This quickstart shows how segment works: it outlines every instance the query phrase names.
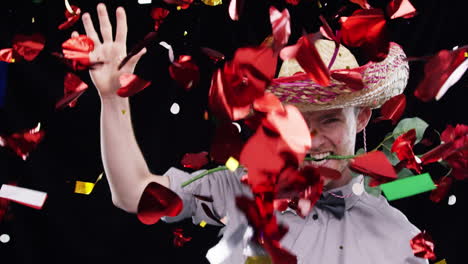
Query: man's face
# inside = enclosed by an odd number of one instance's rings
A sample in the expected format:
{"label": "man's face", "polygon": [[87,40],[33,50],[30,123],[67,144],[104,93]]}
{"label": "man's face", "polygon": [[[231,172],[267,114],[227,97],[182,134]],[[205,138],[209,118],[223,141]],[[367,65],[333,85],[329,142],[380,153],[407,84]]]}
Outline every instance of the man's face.
{"label": "man's face", "polygon": [[[352,107],[338,109],[326,110],[302,113],[312,134],[312,146],[310,152],[311,156],[315,158],[322,158],[329,155],[354,155],[356,134],[365,127],[370,116],[370,109],[356,109]],[[347,166],[348,160],[324,160],[319,162],[307,161],[305,165],[323,166],[337,170],[342,173],[342,177],[340,185],[351,178],[350,172]],[[333,188],[338,186],[327,186]],[[324,185],[327,185],[327,180]]]}

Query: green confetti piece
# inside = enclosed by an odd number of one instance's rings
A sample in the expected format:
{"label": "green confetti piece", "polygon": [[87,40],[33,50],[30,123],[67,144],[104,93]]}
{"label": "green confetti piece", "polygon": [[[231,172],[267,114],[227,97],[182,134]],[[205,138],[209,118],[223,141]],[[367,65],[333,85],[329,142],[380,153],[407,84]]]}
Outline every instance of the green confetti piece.
{"label": "green confetti piece", "polygon": [[388,183],[382,184],[380,186],[385,195],[389,201],[395,200],[411,196],[428,191],[435,189],[436,187],[434,183],[431,178],[429,173],[425,173],[420,175],[412,176],[406,178],[393,181]]}

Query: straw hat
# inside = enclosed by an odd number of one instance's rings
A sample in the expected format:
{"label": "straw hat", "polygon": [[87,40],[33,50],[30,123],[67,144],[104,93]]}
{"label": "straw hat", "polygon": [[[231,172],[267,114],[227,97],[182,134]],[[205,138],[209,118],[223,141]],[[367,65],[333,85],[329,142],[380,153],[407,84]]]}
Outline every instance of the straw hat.
{"label": "straw hat", "polygon": [[[350,69],[354,68],[362,74],[364,88],[360,90],[354,90],[343,83],[332,78],[329,86],[325,87],[318,84],[311,80],[295,59],[288,60],[284,61],[281,67],[278,78],[273,80],[267,90],[275,95],[284,103],[292,104],[296,106],[302,111],[313,111],[340,108],[351,106],[357,106],[375,108],[380,107],[384,102],[392,97],[402,93],[408,81],[409,69],[405,54],[400,46],[395,43],[390,43],[389,53],[385,60],[378,62],[370,62],[363,66],[359,66],[355,58],[349,50],[341,45],[335,62],[330,70]],[[325,65],[328,65],[335,49],[335,45],[333,41],[319,39],[314,43]]]}

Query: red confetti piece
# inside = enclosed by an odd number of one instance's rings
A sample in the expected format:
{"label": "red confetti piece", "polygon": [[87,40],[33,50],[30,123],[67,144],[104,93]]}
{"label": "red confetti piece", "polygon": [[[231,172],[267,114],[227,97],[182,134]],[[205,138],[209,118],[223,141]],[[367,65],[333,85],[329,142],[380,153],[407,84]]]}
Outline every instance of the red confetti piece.
{"label": "red confetti piece", "polygon": [[183,159],[182,157],[181,164],[186,168],[190,168],[196,170],[197,170],[208,164],[209,160],[208,159],[208,152],[204,151],[203,152],[195,153],[188,153],[184,154]]}
{"label": "red confetti piece", "polygon": [[154,21],[154,30],[157,31],[164,20],[169,14],[170,13],[169,10],[162,8],[158,7],[154,7],[151,12],[151,16]]}
{"label": "red confetti piece", "polygon": [[466,70],[468,66],[466,62],[465,54],[468,50],[468,46],[467,46],[454,50],[455,51],[442,50],[428,60],[424,68],[424,78],[417,87],[414,93],[416,97],[425,102],[432,100],[433,98],[440,99],[445,93],[456,81],[460,79],[463,74]]}
{"label": "red confetti piece", "polygon": [[250,105],[240,107],[236,107],[232,106],[228,103],[227,98],[224,92],[224,87],[223,74],[220,68],[213,73],[213,77],[212,82],[209,93],[209,106],[212,112],[220,119],[237,120],[245,118],[250,112]]}
{"label": "red confetti piece", "polygon": [[12,41],[12,47],[14,52],[26,60],[31,61],[35,59],[43,49],[44,47],[45,40],[44,36],[38,33],[31,35],[25,35],[19,34],[15,35]]}
{"label": "red confetti piece", "polygon": [[66,8],[65,15],[65,16],[67,20],[60,25],[58,27],[59,30],[64,30],[69,28],[73,26],[79,19],[81,15],[81,9],[78,7],[74,5],[72,5],[70,6],[73,12],[74,13],[69,13],[71,12],[67,9]]}
{"label": "red confetti piece", "polygon": [[368,186],[374,187],[382,183],[388,182],[397,179],[397,175],[392,165],[387,158],[383,152],[379,151],[371,151],[373,152],[366,153],[355,158],[351,161],[349,165],[350,169],[358,173],[370,176],[372,178]]}
{"label": "red confetti piece", "polygon": [[300,4],[298,3],[302,0],[286,0],[286,4],[287,3],[291,5],[295,5],[293,6]]}
{"label": "red confetti piece", "polygon": [[89,53],[94,50],[94,42],[89,38],[85,35],[78,35],[80,36],[70,38],[62,44],[63,54],[64,54],[64,58],[73,61],[69,64],[71,64],[73,68],[79,69],[83,68],[87,68],[92,65],[89,58]]}
{"label": "red confetti piece", "polygon": [[452,167],[452,175],[459,180],[468,178],[468,126],[464,125],[457,125],[455,128],[449,125],[441,135],[441,140],[445,142],[426,153],[421,157],[422,164],[427,164],[444,160]]}
{"label": "red confetti piece", "polygon": [[243,142],[241,138],[238,130],[236,126],[230,122],[226,122],[218,125],[211,143],[210,150],[210,155],[213,161],[219,164],[225,164],[229,157],[233,157],[238,160],[243,146]]}
{"label": "red confetti piece", "polygon": [[64,97],[57,102],[55,108],[57,109],[61,109],[67,106],[71,107],[75,107],[78,99],[87,89],[88,85],[82,81],[79,77],[72,73],[67,73],[64,80]]}
{"label": "red confetti piece", "polygon": [[31,151],[33,151],[42,140],[45,134],[44,130],[40,130],[40,123],[37,127],[23,132],[15,133],[9,136],[0,136],[0,146],[7,147],[11,149],[19,156],[25,161],[29,155]]}
{"label": "red confetti piece", "polygon": [[423,231],[410,240],[410,244],[413,251],[414,255],[418,257],[427,259],[434,260],[436,257],[434,253],[434,243],[432,239],[429,234],[424,231]]}
{"label": "red confetti piece", "polygon": [[368,4],[367,0],[351,0],[349,1],[357,4],[363,9],[369,9],[372,7]]}
{"label": "red confetti piece", "polygon": [[173,232],[174,237],[173,241],[173,245],[176,247],[180,247],[184,246],[187,242],[191,241],[191,239],[193,238],[184,236],[183,231],[184,230],[180,228],[176,228]]}
{"label": "red confetti piece", "polygon": [[275,7],[271,6],[269,10],[270,17],[270,21],[272,26],[272,31],[275,43],[273,49],[276,51],[280,49],[287,44],[289,37],[291,33],[290,20],[290,14],[286,8],[280,13]]}
{"label": "red confetti piece", "polygon": [[416,160],[413,150],[414,144],[416,140],[416,129],[412,129],[407,132],[397,137],[392,146],[391,151],[395,153],[400,161],[403,162],[406,168],[415,170],[415,171],[420,174],[423,167]]}
{"label": "red confetti piece", "polygon": [[142,79],[137,76],[138,75],[127,73],[123,73],[119,78],[119,79],[121,86],[117,91],[117,94],[122,97],[128,97],[133,95],[141,91],[147,87],[152,83],[150,82]]}
{"label": "red confetti piece", "polygon": [[274,111],[278,111],[283,112],[285,111],[283,105],[282,105],[280,100],[273,94],[269,92],[265,92],[263,96],[256,99],[253,103],[253,108],[257,111],[266,113]]}
{"label": "red confetti piece", "polygon": [[169,72],[171,77],[182,87],[187,91],[198,85],[200,79],[200,75],[198,66],[194,63],[191,57],[186,55],[181,55],[178,60],[172,63],[169,67]]}
{"label": "red confetti piece", "polygon": [[9,207],[9,201],[8,199],[0,198],[0,223],[2,223],[4,218],[7,213],[7,211]]}
{"label": "red confetti piece", "polygon": [[430,200],[436,203],[438,203],[447,196],[451,186],[454,180],[450,177],[442,177],[436,184],[437,188],[431,192],[430,196]]}
{"label": "red confetti piece", "polygon": [[252,115],[251,115],[245,119],[244,120],[244,124],[252,130],[250,131],[256,131],[261,124],[262,124],[263,120],[266,116],[266,114],[262,112],[256,112]]}
{"label": "red confetti piece", "polygon": [[182,201],[176,193],[169,189],[155,182],[150,182],[146,187],[141,197],[138,205],[137,216],[140,221],[145,224],[150,225],[158,222],[161,217],[166,216],[173,217],[178,215],[181,211],[183,207]]}
{"label": "red confetti piece", "polygon": [[409,0],[391,0],[387,6],[386,11],[388,15],[391,19],[400,18],[410,18],[415,16],[416,14],[416,10]]}
{"label": "red confetti piece", "polygon": [[118,70],[122,69],[123,66],[134,56],[154,41],[157,37],[158,36],[156,32],[149,32],[149,33],[145,35],[144,39],[137,43],[130,51],[127,55],[121,62],[118,66]]}
{"label": "red confetti piece", "polygon": [[291,105],[286,105],[284,108],[285,111],[273,111],[268,113],[266,118],[263,123],[264,127],[278,134],[281,139],[276,147],[280,153],[292,153],[296,160],[296,164],[300,164],[304,159],[306,154],[311,147],[311,139],[309,129],[306,122],[298,109]]}
{"label": "red confetti piece", "polygon": [[209,95],[209,101],[210,109],[219,117],[225,119],[238,120],[246,117],[250,111],[251,105],[255,99],[263,96],[265,89],[275,74],[277,59],[270,48],[260,47],[255,48],[241,48],[237,50],[232,61],[226,63],[223,70],[218,70],[214,73]]}
{"label": "red confetti piece", "polygon": [[314,40],[315,36],[312,34],[301,37],[295,45],[286,47],[281,50],[280,56],[284,60],[295,58],[301,67],[303,68],[310,78],[319,84],[324,86],[328,86],[330,81],[330,76],[328,71],[328,67],[325,65],[318,52],[314,44]]}
{"label": "red confetti piece", "polygon": [[391,120],[393,125],[395,125],[399,120],[403,114],[406,107],[406,97],[403,93],[399,95],[395,96],[390,99],[383,104],[380,111],[381,113],[381,117],[377,118],[376,121],[385,120]]}
{"label": "red confetti piece", "polygon": [[365,51],[366,57],[367,55],[371,61],[380,61],[386,58],[389,50],[389,43],[387,34],[386,23],[383,11],[380,9],[367,9],[369,10],[359,9],[354,12],[351,17],[341,17],[341,37],[344,44],[351,47],[360,47]]}
{"label": "red confetti piece", "polygon": [[15,61],[13,57],[13,49],[11,48],[7,48],[5,49],[1,49],[0,52],[0,61],[5,61],[3,62],[11,63]]}

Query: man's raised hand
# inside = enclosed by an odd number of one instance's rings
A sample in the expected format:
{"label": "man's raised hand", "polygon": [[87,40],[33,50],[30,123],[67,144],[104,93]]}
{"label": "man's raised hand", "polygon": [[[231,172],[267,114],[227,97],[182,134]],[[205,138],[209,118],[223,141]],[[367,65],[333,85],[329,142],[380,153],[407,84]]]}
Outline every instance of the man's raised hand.
{"label": "man's raised hand", "polygon": [[146,49],[142,49],[139,53],[134,56],[119,70],[118,66],[122,60],[127,54],[126,48],[127,28],[126,16],[124,8],[120,7],[116,8],[116,16],[117,24],[115,38],[113,40],[112,32],[112,28],[105,5],[100,2],[97,7],[101,36],[103,41],[101,42],[95,29],[89,13],[85,13],[82,18],[86,34],[90,38],[94,41],[94,49],[90,54],[90,62],[101,61],[105,63],[90,70],[90,75],[92,80],[98,91],[101,98],[112,96],[117,96],[116,93],[120,86],[119,81],[119,76],[124,73],[133,73],[135,67],[141,56],[145,54]]}

